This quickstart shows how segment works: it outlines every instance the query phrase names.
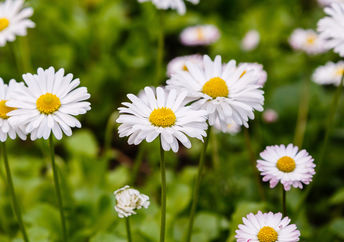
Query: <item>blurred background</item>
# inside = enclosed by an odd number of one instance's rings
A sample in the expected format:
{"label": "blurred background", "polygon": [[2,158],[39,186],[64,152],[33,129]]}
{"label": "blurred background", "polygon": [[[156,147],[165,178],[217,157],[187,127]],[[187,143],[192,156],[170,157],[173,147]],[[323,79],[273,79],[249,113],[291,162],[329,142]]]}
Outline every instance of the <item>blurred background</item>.
{"label": "blurred background", "polygon": [[[117,108],[126,100],[126,93],[137,94],[143,87],[154,85],[157,50],[157,41],[160,25],[159,13],[151,3],[140,4],[135,0],[27,0],[26,5],[35,9],[32,19],[37,27],[28,31],[27,37],[22,37],[0,49],[0,75],[6,82],[13,78],[22,82],[21,74],[35,71],[39,67],[47,68],[52,65],[57,69],[62,68],[80,78],[82,86],[86,86],[91,96],[92,110],[81,118],[83,129],[74,130],[72,137],[64,137],[56,146],[57,160],[62,178],[63,196],[71,241],[109,242],[126,241],[124,222],[115,214],[113,191],[129,183],[151,198],[151,206],[146,210],[140,210],[131,220],[134,242],[158,241],[160,217],[159,199],[160,195],[159,142],[143,143],[139,146],[129,146],[126,139],[119,139],[115,122]],[[316,22],[325,15],[320,5],[314,0],[201,0],[199,5],[187,4],[187,13],[181,17],[174,11],[164,11],[165,48],[164,68],[173,57],[192,54],[221,55],[224,61],[253,62],[262,63],[269,76],[264,88],[266,109],[274,109],[278,114],[278,119],[272,123],[264,121],[261,113],[257,113],[245,137],[243,130],[235,135],[220,133],[214,133],[210,140],[193,237],[193,242],[234,242],[235,230],[245,214],[259,210],[276,212],[281,211],[281,186],[271,190],[265,183],[263,196],[258,191],[255,169],[251,163],[267,145],[293,143],[299,104],[303,97],[301,93],[305,81],[309,81],[315,68],[329,61],[338,61],[339,57],[332,52],[311,56],[292,50],[287,40],[296,27],[316,29]],[[303,192],[293,188],[288,194],[288,215],[301,231],[301,241],[344,241],[344,166],[343,157],[344,131],[344,104],[342,100],[338,110],[321,171],[306,201],[298,206]],[[30,238],[33,242],[58,241],[61,233],[60,222],[53,185],[47,142],[40,140],[35,142],[9,141],[10,162],[15,185]],[[176,155],[171,152],[166,153],[168,190],[167,201],[167,241],[181,241],[188,219],[193,181],[196,174],[201,143],[193,139],[193,147],[189,150],[182,148]],[[303,147],[317,160],[324,137],[325,124],[335,87],[325,87],[310,82],[310,108]],[[12,211],[9,193],[6,187],[4,168],[1,161],[0,170],[0,241],[22,241],[18,226]],[[204,47],[187,47],[180,44],[179,35],[184,28],[199,24],[213,24],[219,28],[222,37],[215,43]],[[249,51],[242,50],[241,42],[246,33],[253,29],[260,33],[260,41],[256,49]],[[168,79],[165,74],[160,80]]]}

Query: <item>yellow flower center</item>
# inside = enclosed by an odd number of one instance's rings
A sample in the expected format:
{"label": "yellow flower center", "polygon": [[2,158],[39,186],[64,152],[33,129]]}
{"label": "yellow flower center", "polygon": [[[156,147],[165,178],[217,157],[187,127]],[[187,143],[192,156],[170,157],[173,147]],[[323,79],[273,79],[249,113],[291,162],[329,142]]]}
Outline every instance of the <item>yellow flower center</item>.
{"label": "yellow flower center", "polygon": [[341,77],[344,73],[344,68],[338,68],[336,71],[336,75]]}
{"label": "yellow flower center", "polygon": [[240,76],[239,78],[242,78],[247,72],[245,69]]}
{"label": "yellow flower center", "polygon": [[306,40],[307,44],[309,45],[313,45],[315,43],[316,37],[315,35],[309,35]]}
{"label": "yellow flower center", "polygon": [[176,117],[173,111],[169,108],[167,108],[163,107],[163,108],[154,109],[151,113],[149,117],[149,121],[153,124],[152,125],[160,127],[170,127],[174,125],[176,121]]}
{"label": "yellow flower center", "polygon": [[183,69],[181,70],[188,71],[188,69],[186,65],[184,64],[182,68]]}
{"label": "yellow flower center", "polygon": [[0,31],[2,31],[8,27],[10,23],[8,19],[6,18],[0,18]]}
{"label": "yellow flower center", "polygon": [[9,117],[8,118],[7,113],[9,113],[11,111],[15,110],[16,108],[6,106],[6,102],[8,101],[4,100],[1,100],[0,103],[0,118],[4,119],[8,119]]}
{"label": "yellow flower center", "polygon": [[197,39],[200,40],[204,40],[204,32],[202,28],[197,28],[196,33],[197,35]]}
{"label": "yellow flower center", "polygon": [[222,78],[218,77],[213,77],[215,78],[212,78],[204,84],[203,89],[202,87],[202,92],[213,98],[222,97],[227,97],[229,93],[228,88],[226,83]]}
{"label": "yellow flower center", "polygon": [[296,165],[295,160],[292,158],[288,156],[284,156],[279,159],[278,160],[276,165],[277,167],[280,171],[288,173],[293,171],[295,169]]}
{"label": "yellow flower center", "polygon": [[259,242],[276,242],[278,238],[278,233],[273,228],[268,226],[265,226],[261,228],[257,235]]}
{"label": "yellow flower center", "polygon": [[60,100],[56,95],[49,93],[45,93],[47,94],[42,95],[37,99],[36,104],[38,110],[42,113],[47,114],[51,114],[58,110],[60,108],[61,104]]}

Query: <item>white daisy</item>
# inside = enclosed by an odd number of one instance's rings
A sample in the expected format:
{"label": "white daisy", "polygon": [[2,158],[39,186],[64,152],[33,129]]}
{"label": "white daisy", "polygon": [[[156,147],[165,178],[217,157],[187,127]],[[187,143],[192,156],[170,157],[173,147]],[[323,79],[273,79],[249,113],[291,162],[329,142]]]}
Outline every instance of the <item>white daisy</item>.
{"label": "white daisy", "polygon": [[241,126],[238,125],[232,121],[227,124],[227,126],[220,125],[222,124],[217,120],[214,125],[215,129],[224,133],[228,133],[232,135],[234,135],[240,132],[241,130]]}
{"label": "white daisy", "polygon": [[179,148],[178,140],[187,148],[191,148],[191,143],[187,137],[188,136],[202,140],[206,135],[205,129],[207,129],[206,118],[207,113],[202,110],[194,110],[184,105],[187,92],[178,92],[174,89],[169,91],[159,87],[156,90],[156,95],[150,87],[144,88],[145,94],[141,99],[131,93],[127,95],[131,102],[126,102],[122,103],[125,107],[119,107],[120,115],[116,122],[121,124],[118,129],[120,137],[129,136],[128,143],[137,145],[145,139],[147,142],[151,142],[160,135],[162,147],[166,151],[171,149],[176,153]]}
{"label": "white daisy", "polygon": [[150,204],[148,195],[141,194],[138,190],[130,188],[127,184],[126,186],[115,191],[114,193],[116,201],[115,210],[118,214],[119,217],[122,218],[130,216],[137,213],[134,211],[143,207],[147,209]]}
{"label": "white daisy", "polygon": [[267,123],[273,123],[277,121],[278,119],[278,114],[275,110],[271,109],[268,109],[264,111],[262,116],[264,121]]}
{"label": "white daisy", "polygon": [[11,125],[8,120],[9,116],[8,117],[8,113],[16,109],[6,105],[7,103],[10,99],[11,93],[23,83],[18,83],[14,80],[12,79],[9,83],[9,85],[5,84],[4,83],[2,78],[0,78],[0,141],[4,143],[7,139],[7,137],[10,137],[11,139],[15,139],[17,135],[23,140],[26,140],[26,136],[24,132],[21,127]]}
{"label": "white daisy", "polygon": [[208,112],[209,124],[212,125],[219,121],[223,129],[226,129],[228,124],[232,121],[239,125],[243,125],[248,128],[248,120],[254,118],[254,110],[262,111],[264,99],[263,92],[257,84],[259,77],[252,71],[247,71],[242,77],[242,74],[245,70],[243,66],[237,67],[235,61],[233,60],[223,67],[221,61],[221,57],[217,55],[213,62],[208,56],[204,56],[203,63],[204,68],[202,70],[200,67],[189,62],[186,65],[189,71],[187,72],[180,72],[173,76],[167,82],[169,88],[175,88],[188,91],[188,99],[195,101],[190,105],[196,110],[204,109]]}
{"label": "white daisy", "polygon": [[241,48],[246,51],[249,51],[255,49],[258,45],[260,41],[260,35],[258,31],[256,30],[251,30],[247,32],[242,40],[241,44]]}
{"label": "white daisy", "polygon": [[198,65],[203,65],[203,60],[202,56],[198,54],[194,54],[194,55],[183,56],[177,57],[173,59],[168,63],[167,68],[167,75],[170,77],[179,71],[187,71],[186,62],[189,61]]}
{"label": "white daisy", "polygon": [[340,61],[336,63],[330,62],[329,61],[326,65],[318,67],[313,74],[312,78],[314,82],[319,84],[324,85],[332,84],[338,86],[344,73],[344,61]]}
{"label": "white daisy", "polygon": [[309,184],[312,180],[312,178],[315,173],[314,167],[315,169],[314,159],[309,155],[307,151],[303,149],[299,151],[298,147],[289,144],[287,147],[283,145],[278,146],[276,145],[272,146],[268,146],[260,155],[263,160],[257,160],[257,167],[263,177],[264,182],[270,181],[270,187],[273,188],[280,182],[284,187],[286,191],[290,190],[291,186],[298,188],[303,188],[303,184]]}
{"label": "white daisy", "polygon": [[263,69],[263,65],[256,63],[240,63],[239,66],[240,67],[244,68],[244,72],[240,75],[243,76],[249,71],[251,71],[255,74],[254,75],[258,77],[257,84],[262,87],[263,87],[267,79],[267,72]]}
{"label": "white daisy", "polygon": [[299,241],[300,233],[295,224],[290,224],[291,220],[287,217],[282,218],[282,213],[277,213],[275,214],[271,212],[267,213],[263,213],[259,210],[257,214],[249,213],[246,217],[242,217],[243,223],[238,226],[239,229],[235,231],[236,233],[235,237],[238,242],[295,242]]}
{"label": "white daisy", "polygon": [[318,25],[318,30],[320,38],[323,39],[324,44],[327,49],[332,49],[342,57],[344,57],[344,27],[343,23],[344,19],[344,3],[334,3],[329,7],[325,8],[325,13],[329,15],[319,20]]}
{"label": "white daisy", "polygon": [[15,40],[17,36],[25,36],[27,33],[27,28],[32,28],[36,25],[28,18],[32,16],[33,12],[33,8],[27,8],[23,9],[24,0],[7,0],[0,4],[0,46],[4,46],[7,42],[11,42]]}
{"label": "white daisy", "polygon": [[332,4],[333,3],[344,3],[344,0],[318,0],[318,3],[322,6],[327,6]]}
{"label": "white daisy", "polygon": [[[186,7],[184,1],[185,0],[137,0],[142,3],[143,2],[151,1],[158,9],[165,9],[163,10],[169,9],[173,9],[177,10],[178,14],[183,15],[186,13]],[[198,4],[199,2],[199,0],[186,0],[194,4]]]}
{"label": "white daisy", "polygon": [[197,25],[199,26],[194,26],[185,28],[181,33],[180,36],[181,43],[187,46],[208,45],[209,45],[215,42],[219,39],[220,35],[220,33],[217,27],[213,25]]}
{"label": "white daisy", "polygon": [[48,139],[52,132],[57,139],[61,139],[64,132],[69,137],[72,133],[71,128],[76,127],[80,128],[82,124],[73,116],[86,113],[90,108],[90,103],[85,101],[90,97],[86,87],[78,87],[80,83],[80,79],[73,79],[73,74],[68,74],[64,77],[64,69],[60,69],[56,73],[53,67],[48,68],[50,69],[45,70],[38,68],[37,74],[24,74],[23,78],[27,86],[13,91],[13,97],[8,101],[7,105],[17,109],[9,113],[9,122],[13,125],[18,125],[25,126],[25,131],[31,134],[31,141],[40,138]]}
{"label": "white daisy", "polygon": [[294,30],[289,39],[289,42],[292,48],[296,50],[300,50],[305,52],[308,54],[317,54],[326,52],[329,49],[324,47],[324,42],[318,35],[314,30],[307,29],[307,30],[299,28]]}

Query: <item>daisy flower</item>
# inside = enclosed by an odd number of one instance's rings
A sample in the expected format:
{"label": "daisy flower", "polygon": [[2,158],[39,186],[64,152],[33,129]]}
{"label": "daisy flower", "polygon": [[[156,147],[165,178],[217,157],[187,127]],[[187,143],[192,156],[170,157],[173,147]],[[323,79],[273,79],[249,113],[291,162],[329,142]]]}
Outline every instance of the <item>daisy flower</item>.
{"label": "daisy flower", "polygon": [[242,40],[241,44],[241,48],[246,51],[250,51],[256,48],[258,45],[260,41],[260,35],[258,31],[256,30],[251,30],[247,32]]}
{"label": "daisy flower", "polygon": [[26,136],[24,132],[20,126],[14,126],[9,123],[8,118],[9,118],[8,113],[16,109],[6,105],[9,100],[10,100],[11,96],[11,94],[20,85],[19,83],[12,79],[9,83],[9,85],[5,84],[4,83],[2,78],[0,78],[0,132],[0,141],[4,143],[7,139],[7,137],[11,137],[9,138],[14,139],[18,136],[23,140],[26,140]]}
{"label": "daisy flower", "polygon": [[69,136],[72,134],[71,128],[75,127],[80,128],[82,124],[73,116],[86,113],[90,108],[90,103],[85,101],[91,97],[86,87],[78,87],[80,83],[80,79],[73,79],[73,74],[68,74],[64,77],[64,69],[59,69],[56,73],[53,67],[48,68],[50,69],[45,70],[38,68],[37,74],[24,74],[23,78],[28,87],[19,88],[13,91],[13,98],[9,100],[7,105],[17,109],[9,113],[9,120],[10,124],[25,127],[25,131],[31,134],[31,141],[40,138],[48,139],[51,133],[58,139],[61,139],[63,133]]}
{"label": "daisy flower", "polygon": [[283,145],[277,146],[268,146],[264,151],[260,153],[262,160],[257,160],[257,167],[263,177],[264,182],[270,181],[270,187],[273,188],[280,182],[284,187],[286,191],[290,190],[291,186],[298,188],[303,188],[303,184],[309,184],[312,180],[312,178],[315,173],[314,167],[315,169],[314,159],[309,155],[307,151],[303,149],[299,151],[298,147],[289,144],[288,146]]}
{"label": "daisy flower", "polygon": [[282,213],[277,213],[275,214],[271,212],[267,213],[263,213],[259,210],[257,214],[250,213],[246,217],[242,217],[243,223],[238,226],[239,229],[235,231],[236,233],[235,237],[237,240],[237,242],[279,242],[295,242],[299,241],[300,233],[295,224],[290,224],[291,220],[287,217],[282,218]]}
{"label": "daisy flower", "polygon": [[289,42],[292,48],[296,50],[300,50],[305,52],[308,54],[317,54],[326,52],[328,49],[324,47],[324,42],[318,35],[315,31],[308,29],[307,30],[298,28],[294,30],[289,39]]}
{"label": "daisy flower", "polygon": [[239,66],[240,67],[244,68],[244,72],[240,75],[243,76],[248,72],[251,71],[255,74],[254,75],[258,77],[257,84],[262,87],[263,87],[267,79],[267,72],[263,69],[263,65],[256,63],[240,63]]}
{"label": "daisy flower", "polygon": [[208,45],[209,45],[215,42],[219,39],[220,35],[220,33],[217,27],[213,25],[197,25],[199,26],[188,27],[182,31],[180,35],[180,39],[182,43],[183,44],[187,46]]}
{"label": "daisy flower", "polygon": [[[177,10],[178,14],[183,15],[186,13],[186,7],[184,1],[185,0],[138,0],[140,3],[150,1],[159,9],[165,9],[163,10],[169,9],[173,9]],[[199,2],[199,0],[186,0],[194,4],[198,4]]]}
{"label": "daisy flower", "polygon": [[312,76],[312,78],[314,82],[319,84],[324,85],[332,84],[338,86],[344,73],[344,61],[340,61],[336,63],[330,62],[329,61],[326,65],[318,67],[315,71]]}
{"label": "daisy flower", "polygon": [[333,3],[344,3],[344,0],[318,0],[318,3],[322,6],[327,6],[332,4]]}
{"label": "daisy flower", "polygon": [[223,67],[220,56],[217,56],[213,62],[208,56],[204,56],[203,61],[204,69],[189,62],[186,65],[190,72],[180,72],[173,76],[167,82],[169,88],[176,88],[187,92],[188,98],[194,102],[190,106],[196,110],[202,109],[207,111],[209,124],[213,126],[216,122],[220,122],[221,130],[226,130],[228,124],[232,121],[238,125],[248,127],[248,120],[254,118],[254,110],[262,111],[264,99],[263,92],[257,82],[259,78],[253,71],[247,71],[243,76],[242,74],[245,70],[243,66],[236,67],[236,63],[233,59]]}
{"label": "daisy flower", "polygon": [[130,188],[131,187],[127,185],[119,189],[114,192],[116,203],[115,207],[114,207],[116,212],[117,212],[119,217],[122,218],[130,216],[134,214],[136,214],[135,210],[143,208],[148,208],[149,204],[150,206],[149,198],[147,195],[141,194],[138,190]]}
{"label": "daisy flower", "polygon": [[151,142],[160,135],[162,148],[166,151],[171,149],[176,153],[179,148],[178,140],[187,148],[191,148],[191,143],[187,137],[188,136],[203,140],[206,135],[205,131],[207,128],[206,117],[207,113],[202,110],[194,110],[190,107],[184,105],[187,92],[178,92],[174,89],[168,90],[158,87],[155,94],[152,88],[146,87],[144,90],[145,93],[140,98],[132,94],[127,95],[131,102],[125,102],[121,104],[125,107],[119,107],[120,116],[116,121],[121,124],[118,129],[120,137],[129,136],[128,143],[137,145],[145,139],[147,142]]}
{"label": "daisy flower", "polygon": [[0,46],[4,46],[7,42],[11,42],[15,40],[17,36],[25,36],[27,33],[27,28],[32,28],[36,25],[28,18],[32,16],[33,12],[33,8],[27,8],[23,9],[24,0],[7,0],[0,4]]}
{"label": "daisy flower", "polygon": [[278,114],[275,110],[271,109],[268,109],[264,111],[262,116],[264,121],[264,122],[269,123],[273,123],[277,121],[278,119]]}
{"label": "daisy flower", "polygon": [[224,133],[228,133],[232,135],[234,135],[240,132],[241,130],[241,126],[238,125],[232,121],[227,124],[227,126],[223,126],[218,120],[214,125],[215,129]]}
{"label": "daisy flower", "polygon": [[177,57],[173,59],[168,63],[167,68],[167,75],[170,77],[179,71],[188,71],[187,67],[186,66],[186,62],[190,61],[191,62],[193,63],[201,66],[203,64],[203,60],[202,56],[198,54],[194,54],[194,55],[183,56]]}
{"label": "daisy flower", "polygon": [[325,8],[325,13],[330,15],[319,20],[318,25],[318,30],[320,38],[323,39],[324,44],[326,48],[332,49],[342,57],[344,57],[344,34],[343,36],[344,28],[343,22],[344,20],[344,3],[334,3],[329,7]]}

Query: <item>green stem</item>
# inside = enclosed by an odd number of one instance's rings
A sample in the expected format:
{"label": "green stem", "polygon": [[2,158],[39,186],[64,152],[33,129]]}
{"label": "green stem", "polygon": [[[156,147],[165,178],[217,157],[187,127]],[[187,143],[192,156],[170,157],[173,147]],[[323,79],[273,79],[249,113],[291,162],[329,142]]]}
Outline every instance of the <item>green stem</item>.
{"label": "green stem", "polygon": [[212,152],[212,157],[213,165],[215,169],[218,169],[220,164],[220,160],[218,150],[219,149],[218,146],[217,137],[215,132],[212,132],[211,135]]}
{"label": "green stem", "polygon": [[162,73],[163,66],[164,50],[164,11],[159,10],[159,17],[160,25],[158,37],[157,60],[156,58],[156,84],[158,87],[161,83],[160,84],[160,80]]}
{"label": "green stem", "polygon": [[63,235],[63,241],[66,242],[68,241],[65,219],[63,209],[63,204],[59,180],[57,169],[55,162],[55,156],[53,139],[53,135],[50,135],[49,140],[50,152],[52,165],[54,180],[55,188],[57,199],[59,209],[60,213],[61,222]]}
{"label": "green stem", "polygon": [[196,182],[193,189],[193,197],[190,214],[188,227],[186,237],[186,241],[189,242],[191,241],[192,231],[194,220],[195,215],[199,197],[200,184],[202,176],[203,168],[204,167],[206,151],[211,133],[211,128],[210,125],[207,131],[207,136],[205,139],[202,150],[200,156],[198,170],[197,179],[196,177]]}
{"label": "green stem", "polygon": [[161,216],[160,235],[160,242],[164,242],[165,241],[166,221],[166,172],[164,156],[164,151],[162,147],[161,134],[159,137],[160,143],[160,147],[161,165],[160,163],[161,169]]}
{"label": "green stem", "polygon": [[126,225],[127,237],[127,241],[130,242],[132,241],[131,234],[130,226],[130,222],[129,217],[126,217],[125,219]]}
{"label": "green stem", "polygon": [[145,152],[145,148],[144,143],[141,143],[138,148],[138,153],[135,159],[133,168],[132,173],[131,184],[133,184],[134,185],[137,179],[138,174],[142,163],[144,154]]}
{"label": "green stem", "polygon": [[286,203],[286,192],[283,186],[284,185],[281,185],[282,189],[282,204],[283,212],[283,216],[287,216]]}
{"label": "green stem", "polygon": [[10,191],[11,194],[14,211],[18,221],[19,226],[23,236],[24,241],[27,242],[29,241],[24,225],[22,218],[21,211],[17,200],[13,183],[10,169],[8,159],[7,153],[6,146],[5,142],[2,142],[2,150],[5,167],[5,168],[7,175],[7,181]]}

